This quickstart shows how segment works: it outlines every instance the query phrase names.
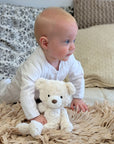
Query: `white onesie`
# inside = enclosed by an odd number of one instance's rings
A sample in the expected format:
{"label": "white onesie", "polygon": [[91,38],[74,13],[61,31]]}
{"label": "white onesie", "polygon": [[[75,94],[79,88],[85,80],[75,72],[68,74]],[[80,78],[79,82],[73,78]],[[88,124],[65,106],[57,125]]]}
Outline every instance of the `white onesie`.
{"label": "white onesie", "polygon": [[5,90],[0,97],[0,101],[6,100],[5,101],[8,103],[12,103],[18,101],[16,100],[20,100],[23,110],[27,119],[31,119],[38,116],[39,115],[41,115],[36,107],[36,103],[35,99],[39,98],[38,97],[38,92],[36,95],[35,92],[35,81],[39,78],[41,78],[57,80],[63,81],[66,77],[68,74],[70,82],[72,82],[76,88],[76,94],[73,95],[73,98],[78,98],[82,99],[84,95],[84,77],[83,70],[79,61],[76,60],[72,54],[67,61],[61,61],[59,66],[59,70],[57,71],[51,64],[50,65],[46,59],[42,49],[39,46],[31,55],[19,68],[17,72],[15,77],[12,79],[11,83],[7,86]]}

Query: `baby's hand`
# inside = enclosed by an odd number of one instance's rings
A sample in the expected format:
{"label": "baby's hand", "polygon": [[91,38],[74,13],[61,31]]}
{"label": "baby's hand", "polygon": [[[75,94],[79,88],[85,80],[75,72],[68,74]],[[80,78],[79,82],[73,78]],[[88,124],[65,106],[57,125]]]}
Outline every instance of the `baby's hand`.
{"label": "baby's hand", "polygon": [[71,105],[71,109],[74,110],[74,106],[75,107],[78,113],[82,110],[84,112],[88,110],[88,108],[86,104],[84,103],[82,99],[74,98],[72,101]]}
{"label": "baby's hand", "polygon": [[40,115],[30,120],[35,120],[43,124],[43,125],[47,123],[47,122],[46,118],[42,115]]}

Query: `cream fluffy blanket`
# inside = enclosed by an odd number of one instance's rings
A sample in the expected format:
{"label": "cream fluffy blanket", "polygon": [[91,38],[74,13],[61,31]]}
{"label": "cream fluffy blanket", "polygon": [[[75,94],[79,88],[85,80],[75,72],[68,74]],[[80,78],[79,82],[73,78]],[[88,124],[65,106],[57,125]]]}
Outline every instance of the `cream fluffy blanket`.
{"label": "cream fluffy blanket", "polygon": [[3,104],[0,105],[0,144],[56,144],[105,144],[114,144],[114,106],[110,106],[107,102],[102,103],[104,104],[97,104],[97,103],[90,107],[89,108],[89,112],[82,113],[76,113],[76,111],[72,111],[68,109],[69,116],[74,126],[74,130],[70,133],[64,133],[63,131],[57,130],[51,130],[44,133],[40,136],[35,139],[28,135],[29,136],[23,136],[19,135],[19,134],[15,128],[15,125],[20,122],[24,121],[25,119],[23,112],[19,103],[11,105],[7,105]]}

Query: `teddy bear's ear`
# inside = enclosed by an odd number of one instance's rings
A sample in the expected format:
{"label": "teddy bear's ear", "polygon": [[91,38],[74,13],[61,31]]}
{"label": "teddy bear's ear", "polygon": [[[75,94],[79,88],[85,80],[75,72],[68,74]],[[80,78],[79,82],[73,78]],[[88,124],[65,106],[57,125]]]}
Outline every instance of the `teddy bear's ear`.
{"label": "teddy bear's ear", "polygon": [[35,83],[35,89],[37,90],[41,88],[42,86],[42,84],[43,86],[45,82],[46,84],[46,80],[47,79],[42,78],[38,79]]}
{"label": "teddy bear's ear", "polygon": [[72,95],[76,92],[76,90],[74,86],[71,82],[67,82],[66,84],[67,90],[68,88],[68,92],[71,96]]}

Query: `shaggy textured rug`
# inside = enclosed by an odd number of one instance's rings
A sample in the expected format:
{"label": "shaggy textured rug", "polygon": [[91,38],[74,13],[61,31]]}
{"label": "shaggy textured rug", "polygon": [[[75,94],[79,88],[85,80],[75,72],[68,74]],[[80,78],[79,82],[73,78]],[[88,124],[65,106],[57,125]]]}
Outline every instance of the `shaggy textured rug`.
{"label": "shaggy textured rug", "polygon": [[68,111],[70,119],[74,126],[74,130],[70,133],[66,133],[62,131],[58,130],[51,130],[44,133],[43,132],[41,136],[36,137],[36,139],[31,137],[30,135],[25,136],[21,136],[15,128],[16,124],[25,121],[25,118],[23,112],[19,103],[11,105],[1,104],[0,107],[0,144],[56,144],[105,144],[114,144],[114,106],[110,106],[107,102],[102,103],[104,104],[99,104],[97,103],[90,107],[89,108],[89,112],[84,112],[78,113],[75,111],[71,111],[69,108]]}

